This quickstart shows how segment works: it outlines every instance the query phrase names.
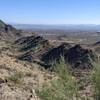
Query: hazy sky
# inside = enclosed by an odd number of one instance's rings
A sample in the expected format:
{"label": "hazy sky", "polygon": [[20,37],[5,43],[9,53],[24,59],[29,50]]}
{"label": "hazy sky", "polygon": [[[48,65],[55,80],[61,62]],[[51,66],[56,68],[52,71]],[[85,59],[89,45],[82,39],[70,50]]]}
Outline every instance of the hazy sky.
{"label": "hazy sky", "polygon": [[1,19],[7,22],[19,23],[34,24],[100,24],[100,0],[0,0],[0,19]]}

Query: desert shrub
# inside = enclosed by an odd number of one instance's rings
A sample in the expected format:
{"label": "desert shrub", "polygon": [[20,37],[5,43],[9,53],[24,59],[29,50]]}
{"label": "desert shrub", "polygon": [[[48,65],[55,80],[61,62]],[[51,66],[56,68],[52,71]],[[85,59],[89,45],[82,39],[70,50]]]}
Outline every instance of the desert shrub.
{"label": "desert shrub", "polygon": [[96,63],[95,65],[94,63],[94,69],[92,75],[92,80],[95,90],[95,98],[94,96],[95,100],[100,100],[100,63]]}
{"label": "desert shrub", "polygon": [[61,60],[54,65],[54,68],[53,68],[56,73],[58,77],[57,79],[51,81],[50,85],[46,86],[44,86],[42,90],[38,91],[37,93],[41,99],[46,100],[73,100],[73,99],[77,94],[77,89],[75,81],[75,79],[72,75],[69,65],[65,63],[64,59],[62,57]]}
{"label": "desert shrub", "polygon": [[23,73],[21,72],[16,72],[16,73],[8,77],[7,76],[7,80],[12,82],[16,84],[19,84],[21,81],[22,76],[23,78]]}

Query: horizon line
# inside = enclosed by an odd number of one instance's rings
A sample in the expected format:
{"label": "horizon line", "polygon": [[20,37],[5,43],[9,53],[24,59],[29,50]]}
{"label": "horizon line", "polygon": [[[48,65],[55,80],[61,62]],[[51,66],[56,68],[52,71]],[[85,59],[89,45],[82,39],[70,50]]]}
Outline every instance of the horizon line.
{"label": "horizon line", "polygon": [[62,24],[58,23],[60,24],[52,23],[47,23],[49,24],[43,23],[23,23],[11,22],[7,22],[8,24],[17,25],[59,25],[57,26],[61,25],[61,26],[65,25],[63,26],[68,25],[100,25],[100,24],[90,23],[77,23],[79,24],[75,23],[68,23],[64,24],[60,23]]}

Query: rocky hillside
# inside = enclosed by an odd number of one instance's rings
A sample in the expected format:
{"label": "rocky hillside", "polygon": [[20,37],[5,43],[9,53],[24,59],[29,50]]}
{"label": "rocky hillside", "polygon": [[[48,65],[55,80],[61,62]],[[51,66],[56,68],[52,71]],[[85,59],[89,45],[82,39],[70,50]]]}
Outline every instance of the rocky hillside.
{"label": "rocky hillside", "polygon": [[72,65],[72,67],[77,68],[75,67],[82,68],[84,67],[85,69],[86,67],[88,68],[92,67],[92,62],[95,61],[96,57],[96,53],[95,55],[94,52],[90,49],[86,49],[79,45],[72,46],[68,44],[63,44],[59,46],[55,48],[54,48],[45,54],[44,55],[42,58],[42,60],[46,63],[51,63],[55,61],[60,60],[58,59],[62,56],[64,56],[66,63],[68,63]]}
{"label": "rocky hillside", "polygon": [[21,31],[17,30],[13,27],[10,25],[6,24],[2,21],[0,19],[0,39],[11,40],[16,39],[21,36]]}
{"label": "rocky hillside", "polygon": [[[64,56],[65,59],[67,63],[71,64],[72,66],[77,67],[82,65],[83,66],[90,66],[88,67],[92,66],[91,63],[95,59],[95,55],[93,51],[88,48],[89,49],[86,49],[82,47],[79,45],[73,46],[67,43],[63,43],[59,46],[53,46],[53,44],[49,41],[40,36],[34,35],[25,36],[23,35],[25,34],[21,35],[22,33],[14,28],[10,25],[5,24],[5,23],[0,20],[0,37],[4,39],[10,40],[14,39],[13,40],[17,39],[16,40],[13,44],[13,46],[18,50],[16,51],[20,53],[17,56],[18,59],[22,60],[26,60],[30,62],[34,62],[32,61],[37,60],[44,63],[47,64],[51,63],[57,60],[62,56]],[[96,48],[99,43],[94,44],[96,45]],[[96,50],[97,52],[97,47]]]}
{"label": "rocky hillside", "polygon": [[3,42],[0,42],[0,100],[40,100],[37,96],[36,91],[35,93],[36,89],[37,89],[41,88],[44,83],[46,84],[47,83],[54,78],[54,75],[51,73],[45,70],[41,70],[40,66],[38,64],[30,63],[23,61],[21,61],[15,58],[13,53],[9,48],[9,44],[8,46],[5,42],[1,41]]}
{"label": "rocky hillside", "polygon": [[[89,98],[88,97],[92,98],[94,94],[91,94],[91,89],[93,89],[90,77],[91,67],[93,67],[92,63],[96,60],[96,55],[94,51],[88,47],[80,45],[72,44],[65,42],[67,43],[54,44],[48,40],[47,40],[41,36],[35,35],[36,34],[31,35],[27,33],[24,33],[28,35],[23,34],[11,26],[4,23],[5,22],[0,21],[0,100],[41,100],[37,92],[38,90],[45,89],[45,86],[49,86],[51,81],[54,79],[54,83],[57,78],[59,78],[59,76],[56,71],[54,73],[54,70],[50,71],[46,70],[45,68],[51,68],[51,64],[56,62],[54,61],[59,61],[62,55],[64,57],[65,63],[58,66],[62,69],[60,69],[59,72],[63,69],[62,73],[63,71],[64,73],[66,68],[66,71],[68,73],[67,67],[66,63],[71,64],[70,68],[72,67],[71,71],[73,76],[69,77],[66,75],[61,74],[61,76],[67,77],[71,79],[75,80],[75,84],[77,83],[80,90],[78,91],[81,95],[79,96],[87,96],[87,99],[84,99],[85,100],[95,100],[93,99],[88,99]],[[59,86],[63,87],[62,86],[62,82],[58,81],[57,82],[57,87],[60,92],[62,95],[62,90],[59,89]],[[99,47],[100,47],[100,46],[99,42],[94,45],[90,48]],[[44,94],[44,96],[49,96],[51,95]],[[13,42],[8,42],[8,40],[10,40]],[[51,91],[54,91],[53,87]],[[63,67],[61,66],[65,66],[64,70]],[[68,90],[69,88],[70,84],[69,86],[68,84]],[[65,86],[63,89],[65,90]]]}
{"label": "rocky hillside", "polygon": [[72,47],[71,45],[67,43],[64,43],[58,46],[53,48],[47,52],[43,55],[41,60],[45,62],[45,63],[49,63],[48,64],[60,59],[61,57],[62,56],[63,56],[67,53],[68,49]]}
{"label": "rocky hillside", "polygon": [[96,57],[96,54],[91,50],[93,49],[83,47],[80,45],[76,45],[72,46],[71,44],[67,43],[62,43],[61,45],[57,46],[55,45],[54,47],[47,39],[46,41],[43,37],[35,35],[31,35],[33,36],[29,36],[23,37],[21,38],[16,41],[15,42],[14,44],[17,48],[19,53],[20,54],[16,57],[21,60],[25,60],[31,62],[33,62],[37,60],[37,61],[42,62],[47,65],[52,65],[49,63],[53,63],[61,58],[62,55],[65,59],[66,63],[68,63],[74,68],[78,67],[79,68],[91,68],[92,66],[92,62],[95,61]]}
{"label": "rocky hillside", "polygon": [[100,41],[97,41],[97,42],[93,44],[93,47],[95,51],[98,55],[99,57],[100,55]]}
{"label": "rocky hillside", "polygon": [[72,67],[77,68],[75,67],[82,68],[87,68],[85,67],[89,68],[92,67],[92,62],[95,61],[96,57],[96,54],[89,48],[82,47],[81,45],[77,45],[73,46],[70,44],[66,43],[62,43],[61,45],[53,47],[48,40],[46,40],[42,37],[41,36],[37,36],[33,35],[33,36],[24,37],[19,39],[16,41],[15,42],[16,47],[17,45],[18,51],[21,53],[16,57],[21,60],[25,60],[30,62],[34,62],[34,60],[39,60],[37,61],[43,62],[47,65],[50,65],[50,63],[53,63],[61,58],[61,56],[65,56],[64,57],[66,61],[66,63],[69,63]]}
{"label": "rocky hillside", "polygon": [[52,47],[48,40],[46,40],[42,37],[41,36],[37,36],[33,35],[34,36],[29,36],[21,38],[16,41],[15,42],[14,46],[15,44],[18,48],[18,51],[23,54],[19,55],[18,54],[18,58],[21,60],[26,60],[31,62],[35,60],[33,59],[40,59],[42,55],[46,52]]}

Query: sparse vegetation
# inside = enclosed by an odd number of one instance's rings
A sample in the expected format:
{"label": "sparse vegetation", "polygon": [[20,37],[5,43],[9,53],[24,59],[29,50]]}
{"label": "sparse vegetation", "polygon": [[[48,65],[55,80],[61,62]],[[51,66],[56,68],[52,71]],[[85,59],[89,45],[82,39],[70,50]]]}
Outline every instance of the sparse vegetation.
{"label": "sparse vegetation", "polygon": [[[27,99],[28,100],[38,100],[38,96],[40,100],[100,100],[100,63],[96,63],[93,67],[93,62],[97,60],[100,56],[100,48],[99,50],[100,45],[100,41],[97,42],[92,45],[91,44],[99,39],[100,38],[96,39],[99,35],[99,33],[97,37],[97,31],[93,38],[93,35],[92,37],[92,41],[88,33],[86,36],[86,34],[81,37],[81,33],[79,36],[80,31],[79,30],[78,35],[72,36],[74,35],[63,37],[65,38],[59,39],[58,40],[58,35],[54,35],[53,34],[54,38],[52,38],[52,34],[51,35],[51,36],[47,34],[47,38],[41,35],[41,36],[34,34],[33,36],[32,33],[27,31],[28,32],[18,30],[0,21],[3,26],[4,27],[0,27],[0,85],[2,89],[0,91],[0,100],[13,100],[18,99],[23,100]],[[54,33],[58,33],[58,31],[48,31],[48,33]],[[69,33],[77,33],[73,31],[72,32],[68,31],[67,31]],[[64,59],[62,56],[60,61],[60,55],[61,55],[65,56],[64,57]],[[66,64],[67,61],[70,65]],[[59,30],[59,33],[63,34]],[[53,62],[53,66],[51,68],[51,66]],[[56,59],[58,61],[55,63]],[[59,35],[60,38],[62,36],[60,35]],[[77,45],[77,43],[79,44],[81,45]],[[35,94],[35,90],[36,88],[36,92]],[[82,31],[85,33],[87,32]],[[64,42],[65,40],[65,43],[61,43]],[[98,54],[98,57],[97,56],[96,54]],[[54,40],[53,42],[52,39]],[[65,62],[64,60],[65,57]],[[92,71],[92,76],[91,74]]]}
{"label": "sparse vegetation", "polygon": [[10,81],[14,83],[17,84],[21,83],[21,78],[23,77],[23,73],[22,72],[18,72],[14,74],[7,78],[9,82]]}
{"label": "sparse vegetation", "polygon": [[43,89],[37,92],[41,99],[42,98],[44,100],[73,100],[73,98],[77,97],[77,89],[75,81],[75,78],[73,77],[71,72],[69,68],[69,65],[65,64],[65,62],[63,58],[57,63],[56,64],[54,68],[54,70],[57,74],[58,78],[52,81],[50,85],[43,87]]}
{"label": "sparse vegetation", "polygon": [[93,65],[95,66],[92,74],[92,76],[93,84],[95,89],[94,94],[95,92],[95,96],[94,99],[96,100],[100,100],[100,63],[97,63]]}

